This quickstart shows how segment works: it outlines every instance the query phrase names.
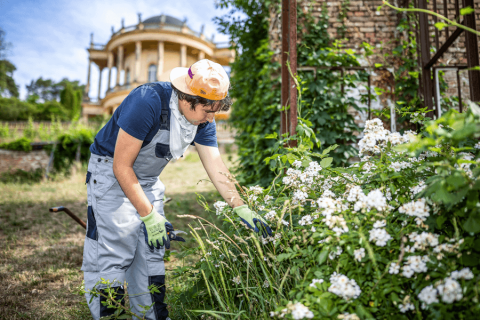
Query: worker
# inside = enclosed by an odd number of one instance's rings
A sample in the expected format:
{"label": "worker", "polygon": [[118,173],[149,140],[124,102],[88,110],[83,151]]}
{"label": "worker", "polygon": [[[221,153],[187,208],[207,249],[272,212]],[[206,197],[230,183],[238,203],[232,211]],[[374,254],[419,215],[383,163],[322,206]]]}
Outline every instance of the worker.
{"label": "worker", "polygon": [[[180,158],[191,144],[195,146],[205,170],[219,193],[246,225],[257,232],[271,235],[272,231],[263,218],[246,206],[232,184],[226,176],[229,172],[221,158],[216,139],[215,112],[228,111],[232,103],[228,93],[230,86],[229,78],[222,66],[204,58],[187,68],[174,68],[170,74],[170,82],[158,82],[145,84],[133,89],[116,110],[106,125],[98,132],[90,149],[91,153],[86,180],[88,199],[88,216],[82,268],[88,305],[94,319],[114,314],[115,310],[104,305],[105,298],[100,295],[95,296],[89,293],[94,287],[104,293],[107,285],[99,283],[104,278],[117,293],[117,299],[124,299],[124,281],[127,285],[131,311],[141,316],[142,306],[154,305],[146,312],[146,319],[164,320],[169,319],[165,296],[165,268],[163,258],[175,233],[173,226],[165,217],[163,204],[165,187],[158,177],[171,160]],[[148,287],[154,284],[159,290],[151,295]]]}

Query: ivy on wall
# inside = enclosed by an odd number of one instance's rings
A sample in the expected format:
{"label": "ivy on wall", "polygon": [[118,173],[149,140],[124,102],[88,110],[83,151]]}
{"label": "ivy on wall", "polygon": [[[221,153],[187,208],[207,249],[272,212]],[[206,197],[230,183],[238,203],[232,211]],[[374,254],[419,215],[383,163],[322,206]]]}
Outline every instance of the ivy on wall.
{"label": "ivy on wall", "polygon": [[[265,163],[264,159],[270,156],[274,148],[274,141],[265,139],[265,135],[280,131],[281,89],[280,64],[273,61],[274,53],[269,46],[269,13],[272,9],[277,14],[281,13],[280,1],[255,2],[239,0],[223,0],[218,3],[219,7],[232,9],[229,13],[216,19],[221,32],[231,35],[232,40],[235,44],[236,58],[232,66],[232,89],[231,94],[235,101],[231,116],[231,122],[237,129],[236,143],[238,147],[239,158],[237,178],[241,183],[249,185],[254,184],[265,185],[274,178],[269,166],[275,166],[275,162]],[[357,151],[352,145],[356,140],[354,132],[359,130],[352,115],[346,111],[350,108],[360,110],[355,99],[346,97],[341,91],[341,83],[346,87],[355,87],[359,81],[366,81],[366,74],[358,73],[341,76],[340,72],[334,72],[327,69],[319,69],[316,73],[299,71],[298,75],[303,83],[302,104],[304,108],[302,115],[313,123],[314,130],[321,143],[322,149],[334,144],[340,145],[332,155],[336,165],[345,164],[348,159],[356,155]],[[327,33],[328,19],[325,6],[317,22],[308,9],[304,13],[298,5],[297,9],[298,25],[298,34],[302,36],[301,43],[297,46],[298,66],[306,66],[324,68],[335,66],[359,66],[358,61],[351,50],[341,50],[341,43],[332,41]]]}

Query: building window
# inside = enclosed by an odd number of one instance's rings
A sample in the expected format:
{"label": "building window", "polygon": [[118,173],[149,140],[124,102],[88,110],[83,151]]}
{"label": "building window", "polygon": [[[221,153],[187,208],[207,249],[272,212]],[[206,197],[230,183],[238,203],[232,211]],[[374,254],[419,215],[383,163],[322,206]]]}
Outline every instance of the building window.
{"label": "building window", "polygon": [[148,82],[153,82],[157,81],[156,77],[157,69],[156,65],[152,64],[151,64],[148,69]]}
{"label": "building window", "polygon": [[130,84],[131,78],[130,79],[131,74],[130,76],[130,71],[128,68],[126,71],[126,79],[125,83],[126,85]]}

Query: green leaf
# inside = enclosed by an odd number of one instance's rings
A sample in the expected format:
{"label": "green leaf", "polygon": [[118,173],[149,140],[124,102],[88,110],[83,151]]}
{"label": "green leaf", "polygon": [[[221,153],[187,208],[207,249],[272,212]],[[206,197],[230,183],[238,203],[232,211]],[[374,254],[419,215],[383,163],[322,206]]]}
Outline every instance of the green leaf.
{"label": "green leaf", "polygon": [[381,95],[384,91],[383,89],[376,87],[374,87],[374,90],[377,95]]}
{"label": "green leaf", "polygon": [[449,25],[443,22],[437,22],[436,24],[435,22],[435,26],[438,30],[442,31],[441,30],[444,28],[448,26]]}
{"label": "green leaf", "polygon": [[475,12],[475,11],[472,7],[468,6],[468,7],[460,9],[460,15],[467,15]]}
{"label": "green leaf", "polygon": [[358,316],[359,315],[361,319],[375,319],[365,308],[362,304],[357,304],[356,308],[356,312]]}
{"label": "green leaf", "polygon": [[466,252],[464,253],[463,253],[460,259],[460,261],[463,265],[472,267],[478,265],[480,262],[480,255],[473,252],[469,254]]}
{"label": "green leaf", "polygon": [[381,68],[383,65],[384,64],[376,63],[375,64],[376,69],[377,68]]}
{"label": "green leaf", "polygon": [[416,79],[418,79],[419,75],[419,72],[408,72],[409,75]]}
{"label": "green leaf", "polygon": [[320,266],[321,265],[326,261],[328,255],[328,251],[327,248],[324,248],[320,253],[317,258],[317,260]]}
{"label": "green leaf", "polygon": [[277,139],[277,132],[273,132],[275,133],[265,135],[265,139]]}
{"label": "green leaf", "polygon": [[328,157],[321,160],[323,161],[320,162],[320,166],[323,168],[328,168],[331,164],[333,160],[333,158],[332,157]]}
{"label": "green leaf", "polygon": [[441,229],[445,221],[447,221],[447,217],[446,217],[442,215],[442,216],[437,217],[436,221],[437,223],[438,229]]}
{"label": "green leaf", "polygon": [[474,214],[470,214],[468,218],[463,225],[464,230],[468,232],[472,232],[476,233],[480,231],[480,215],[477,213],[472,213]]}
{"label": "green leaf", "polygon": [[329,147],[324,150],[323,149],[322,155],[326,155],[331,151],[335,150],[338,146],[339,145],[335,144],[330,146]]}

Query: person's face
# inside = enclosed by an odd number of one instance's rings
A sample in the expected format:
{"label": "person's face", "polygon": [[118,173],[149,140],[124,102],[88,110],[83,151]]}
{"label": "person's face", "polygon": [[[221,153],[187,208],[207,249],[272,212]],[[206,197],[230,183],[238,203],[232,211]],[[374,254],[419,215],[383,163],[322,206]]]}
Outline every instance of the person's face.
{"label": "person's face", "polygon": [[215,115],[215,111],[210,107],[206,107],[200,104],[196,105],[195,110],[191,110],[190,104],[185,101],[181,100],[179,103],[179,110],[181,114],[185,116],[185,117],[190,123],[194,125],[198,125],[205,122],[213,122]]}

